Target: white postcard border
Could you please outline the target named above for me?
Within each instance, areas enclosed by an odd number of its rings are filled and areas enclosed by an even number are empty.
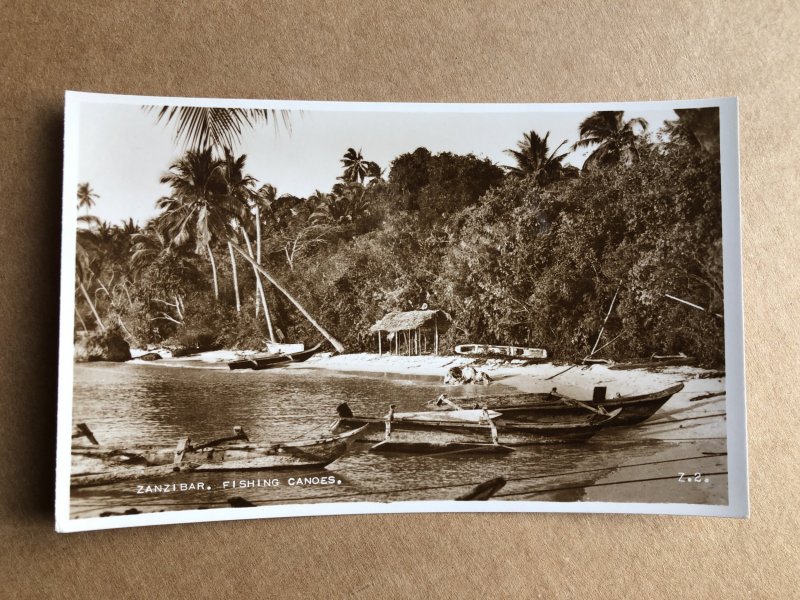
[[[62,218],[61,284],[56,481],[56,531],[71,532],[141,526],[264,518],[359,514],[524,512],[689,515],[745,518],[749,516],[745,384],[738,137],[738,104],[736,98],[663,101],[533,104],[477,104],[303,101],[287,100],[256,100],[135,96],[66,91],[65,99],[64,158]],[[78,157],[80,109],[83,103],[191,106],[293,110],[468,113],[475,112],[549,112],[720,107],[720,151],[722,191],[723,261],[725,324],[727,440],[728,448],[728,505],[707,505],[668,503],[504,501],[466,502],[455,501],[351,502],[263,506],[251,508],[226,508],[199,510],[182,510],[134,515],[71,519],[69,508],[70,492],[73,374],[74,299],[77,207],[73,196],[78,184]]]

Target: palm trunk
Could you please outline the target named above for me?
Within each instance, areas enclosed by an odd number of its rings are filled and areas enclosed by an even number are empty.
[[[264,277],[291,301],[298,310],[334,347],[337,351],[341,353],[345,351],[344,346],[317,322],[313,318],[297,300],[290,295],[288,291],[284,288],[260,265],[241,248],[235,244],[231,245],[261,273]]]
[[[206,248],[209,258],[212,269],[212,275],[214,291],[215,299],[219,301],[219,292],[218,279],[216,265],[214,257],[211,248],[210,243],[206,243]]]
[[[79,286],[81,291],[83,295],[101,330],[102,331],[106,331],[106,328],[102,322],[94,304],[91,299],[87,291],[82,282],[79,282]]]
[[[258,269],[256,268],[256,264],[253,264],[253,269],[256,280],[257,291],[264,309],[265,318],[271,343],[275,343],[275,338],[268,305]],[[246,231],[243,227],[242,232],[246,243],[248,252],[251,257],[253,257],[252,247]]]
[[[255,220],[256,230],[256,259],[259,265],[262,264],[262,242],[261,235],[260,214],[260,210],[256,204],[255,210],[255,214],[256,222]]]
[[[80,322],[84,332],[88,334],[88,329],[76,305],[75,310],[75,312]]]
[[[127,297],[129,305],[132,309],[133,305],[132,300],[128,289],[126,284],[123,281],[122,286],[124,291]]]
[[[232,271],[232,276],[235,295],[235,300],[237,313],[241,311],[241,307],[238,283],[237,269],[236,265],[235,256],[233,250],[232,242],[229,239],[228,243],[228,247],[230,255]]]

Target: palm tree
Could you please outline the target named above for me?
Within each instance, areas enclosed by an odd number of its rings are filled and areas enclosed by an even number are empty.
[[[161,182],[169,185],[172,189],[171,196],[160,198],[156,203],[156,207],[164,212],[158,217],[159,223],[169,235],[174,245],[180,246],[194,239],[196,254],[206,252],[210,261],[215,298],[220,298],[216,264],[211,246],[214,239],[226,239],[231,235],[232,223],[238,213],[238,207],[232,206],[224,174],[226,163],[214,157],[210,147],[202,151],[188,150],[184,156],[170,166],[169,171],[161,178]]]
[[[266,184],[261,186],[251,198],[254,215],[254,219],[256,230],[256,257],[259,264],[261,264],[262,258],[262,218],[265,218],[273,212],[273,208],[278,197],[278,192],[276,187],[270,184]]]
[[[522,139],[517,144],[517,149],[509,149],[504,152],[514,157],[517,166],[506,166],[507,171],[511,174],[518,177],[532,177],[540,187],[544,187],[553,182],[566,177],[574,177],[574,170],[562,164],[562,162],[568,153],[556,154],[568,141],[563,141],[556,149],[551,152],[548,145],[549,131],[542,138],[534,130],[524,134]]]
[[[371,179],[371,184],[383,179],[384,171],[376,162],[371,161],[367,162],[367,167],[366,178]]]
[[[263,109],[218,108],[182,106],[144,106],[145,111],[156,115],[156,123],[163,122],[166,126],[174,122],[176,126],[175,140],[189,150],[200,151],[209,148],[221,151],[225,148],[232,148],[239,144],[244,128],[254,128],[261,124],[267,125],[271,120],[277,127],[279,117],[286,129],[290,129],[289,112]]]
[[[101,331],[105,331],[106,327],[102,321],[95,304],[92,300],[87,290],[86,286],[90,284],[94,276],[92,265],[94,261],[93,256],[96,245],[96,240],[94,236],[94,232],[89,229],[79,229],[77,233],[76,248],[76,284]],[[78,312],[78,317],[82,320]]]
[[[157,222],[151,222],[142,230],[133,235],[129,262],[133,275],[137,275],[162,256],[175,254],[176,248],[173,244],[171,239],[163,227],[159,227]]]
[[[246,160],[246,155],[242,155],[237,158],[233,155],[229,148],[224,148],[224,180],[227,187],[227,195],[230,208],[233,213],[232,228],[232,235],[228,236],[227,243],[230,257],[237,313],[241,310],[236,260],[232,244],[232,238],[235,238],[237,230],[241,228],[249,247],[249,242],[244,224],[249,216],[249,205],[254,193],[253,188],[256,182],[255,178],[244,174],[244,167]]]
[[[95,200],[99,198],[99,195],[94,192],[87,181],[78,185],[77,194],[78,209],[85,208],[86,210],[86,214],[88,217],[88,212],[95,204]]]
[[[364,159],[360,149],[357,151],[353,148],[348,148],[342,159],[340,161],[344,167],[344,171],[340,179],[346,182],[363,182],[368,175],[371,169],[370,164],[374,164]]]
[[[579,128],[580,139],[573,145],[573,149],[596,146],[584,164],[584,169],[588,171],[600,166],[610,165],[619,163],[630,164],[637,161],[639,157],[636,142],[640,135],[647,131],[648,123],[644,118],[632,118],[627,121],[623,119],[623,111],[596,111],[580,123]],[[636,128],[640,129],[638,134]]]

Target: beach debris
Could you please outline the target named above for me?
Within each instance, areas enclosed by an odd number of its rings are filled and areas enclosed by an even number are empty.
[[[249,501],[239,496],[235,496],[228,499],[228,504],[234,508],[238,508],[255,507],[256,505]]]
[[[463,367],[456,366],[449,369],[444,378],[444,385],[450,385],[479,384],[487,385],[492,382],[492,378],[486,373],[468,365]]]
[[[135,508],[129,508],[123,512],[109,511],[104,511],[99,514],[100,517],[121,516],[142,514],[142,511]]]
[[[689,399],[690,402],[694,402],[702,400],[726,395],[726,391],[721,391],[711,392],[693,397]]]
[[[454,499],[458,501],[484,501],[489,499],[502,489],[506,485],[507,481],[504,477],[500,476],[486,481],[476,486],[468,492]]]
[[[99,443],[93,434],[90,428],[84,423],[77,423],[74,430],[72,435],[72,439],[87,438],[92,445],[99,446]]]

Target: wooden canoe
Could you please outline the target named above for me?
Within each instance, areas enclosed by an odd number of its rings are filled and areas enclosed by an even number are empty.
[[[134,455],[137,459],[126,466],[113,461],[104,472],[88,473],[72,476],[73,487],[84,487],[151,478],[161,478],[175,472],[293,470],[325,467],[342,456],[366,429],[365,425],[359,428],[332,434],[323,438],[275,443],[266,445],[222,439],[221,443],[205,443],[195,446],[186,438],[175,448],[145,451]],[[96,456],[101,450],[95,450]]]
[[[320,350],[322,343],[318,344],[307,350],[287,354],[281,353],[277,354],[261,355],[240,359],[228,363],[229,369],[233,370],[246,369],[260,370],[288,366],[295,363],[300,363],[306,361]]]
[[[509,358],[533,360],[545,360],[548,356],[546,349],[525,347],[496,345],[476,344],[462,344],[455,346],[454,350],[458,354],[468,356],[478,356],[490,358]]]
[[[504,419],[502,413],[491,421],[476,422],[471,420],[459,420],[446,417],[447,412],[428,410],[423,419],[420,412],[410,413],[411,417],[403,417],[404,413],[394,413],[391,423],[392,436],[407,443],[434,443],[438,444],[455,443],[494,443],[493,435],[496,431],[498,443],[509,446],[536,444],[569,443],[586,441],[616,418],[620,411],[615,411],[606,415],[598,414],[587,411],[578,417],[560,421],[538,422],[531,421],[527,422]],[[361,436],[361,441],[380,442],[386,438],[386,417],[354,416],[346,404],[339,406],[339,417],[334,426],[334,431],[344,431],[369,424]]]
[[[609,426],[628,426],[640,423],[651,417],[658,410],[675,394],[683,389],[684,383],[679,383],[665,389],[647,394],[609,398],[599,401],[579,401],[554,392],[517,394],[502,396],[479,397],[480,405],[502,413],[502,417],[496,421],[498,426],[502,426],[504,420],[544,422],[585,416],[593,410],[602,410],[606,412],[622,409],[619,415]]]

